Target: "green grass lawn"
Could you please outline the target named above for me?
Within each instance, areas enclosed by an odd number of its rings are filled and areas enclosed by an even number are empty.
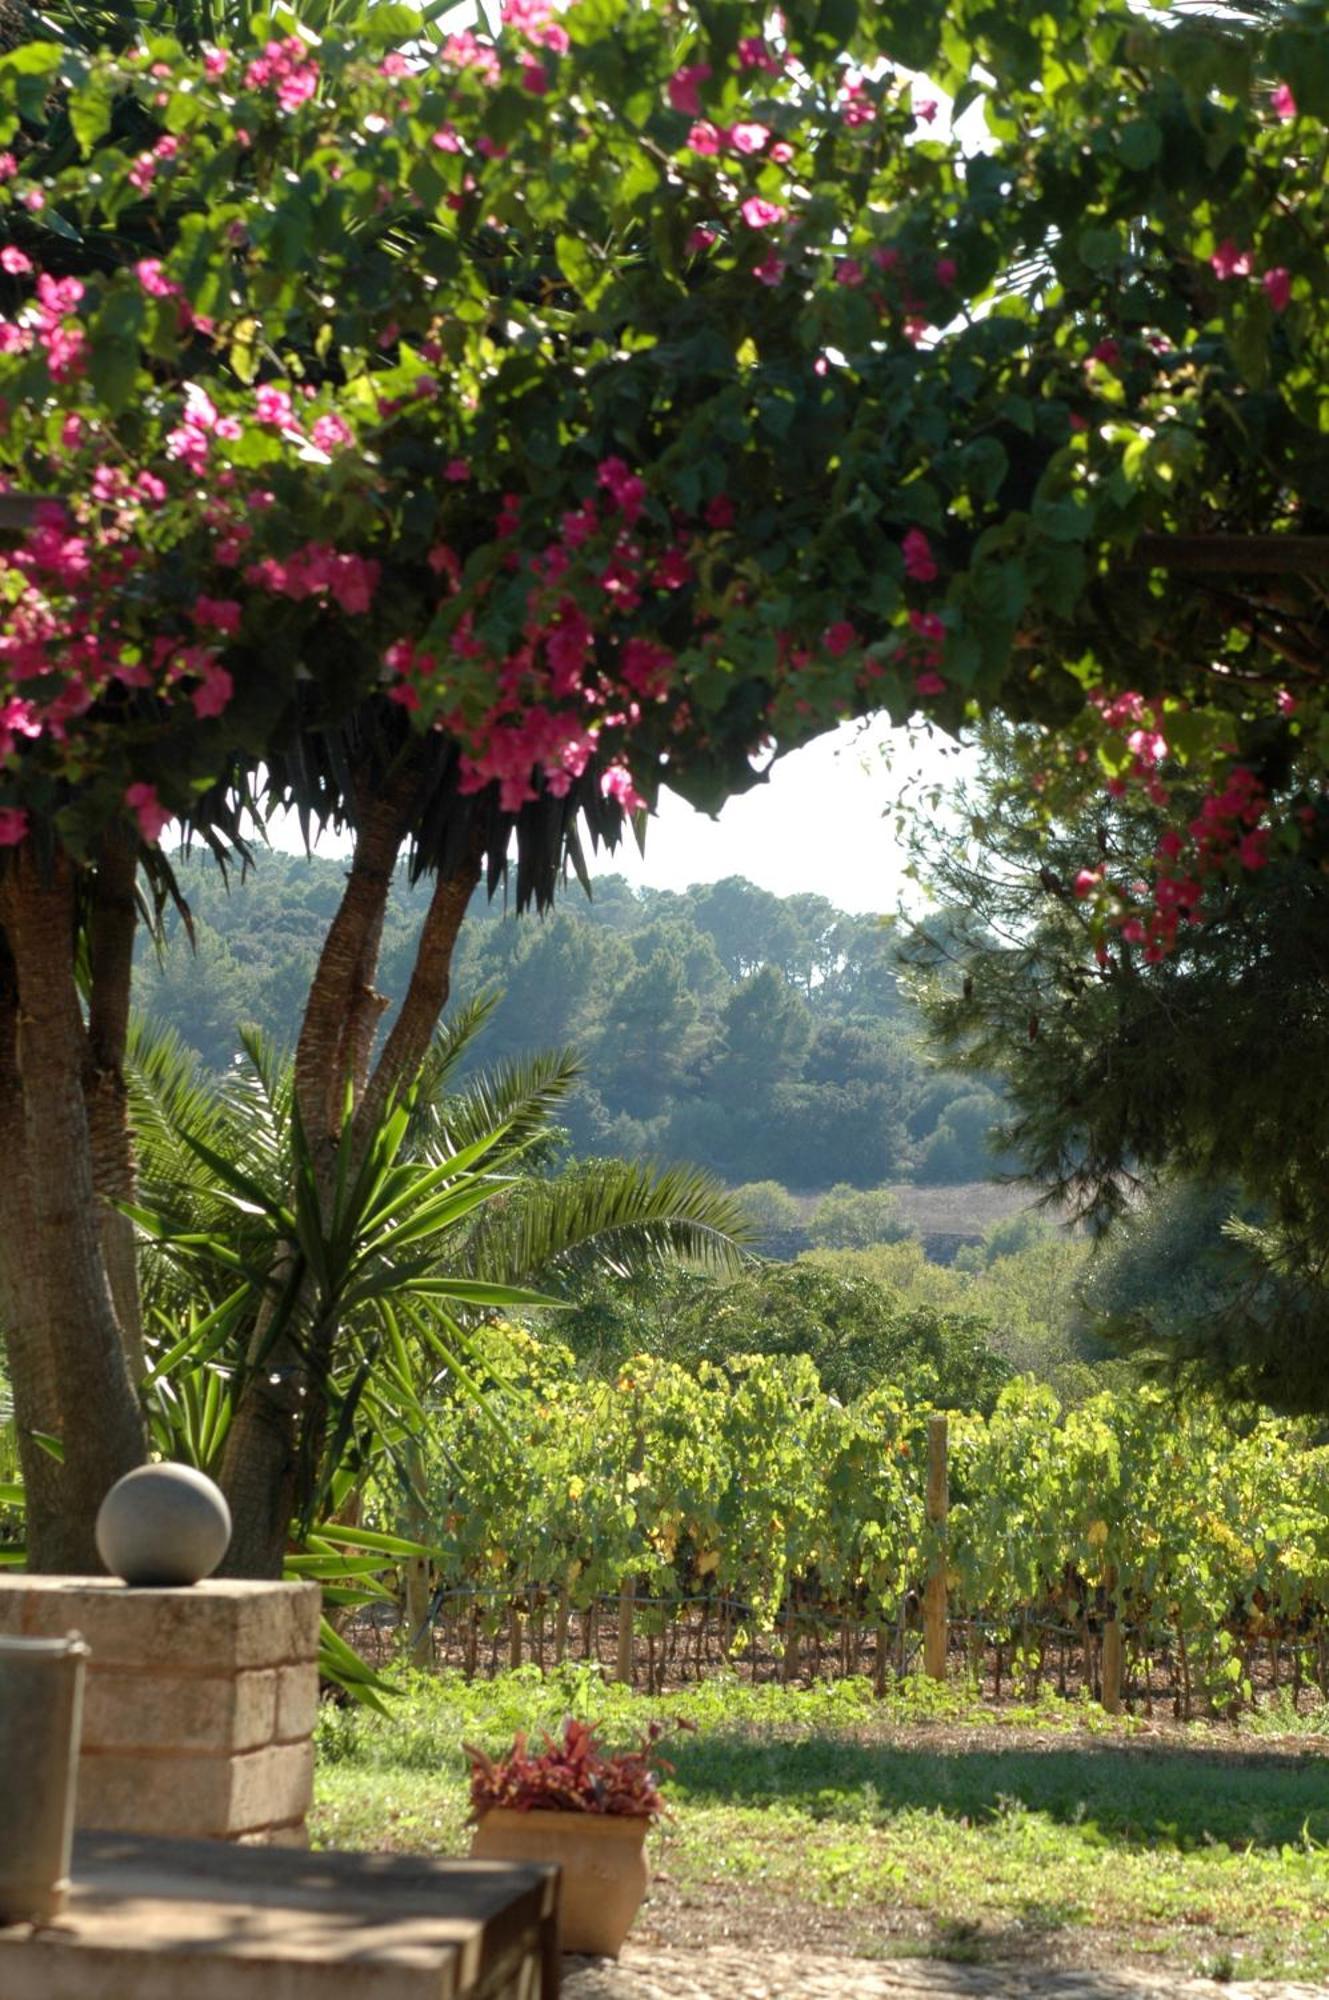
[[[328,1708],[321,1723],[314,1834],[319,1844],[457,1854],[467,1847],[463,1738],[500,1748],[517,1728],[556,1727],[566,1711],[603,1719],[609,1740],[629,1740],[651,1716],[681,1715],[697,1726],[667,1746],[676,1768],[667,1788],[676,1816],[652,1841],[656,1882],[635,1934],[683,1944],[768,1938],[866,1954],[928,1953],[972,1959],[1021,1958],[1051,1965],[1153,1963],[1223,1976],[1329,1978],[1329,1759],[1325,1737],[1296,1740],[1201,1729],[1158,1732],[1069,1703],[992,1713],[958,1695],[924,1688],[878,1705],[861,1682],[808,1691],[718,1683],[654,1701],[603,1685],[581,1670],[544,1682],[530,1669],[470,1688],[453,1679],[406,1681],[389,1717]]]

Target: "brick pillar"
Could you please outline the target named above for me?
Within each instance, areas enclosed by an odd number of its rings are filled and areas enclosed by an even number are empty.
[[[132,1589],[113,1579],[0,1574],[0,1633],[37,1637],[79,1632],[90,1646],[75,1819],[79,1828],[302,1845],[311,1793],[321,1593],[316,1585],[214,1580],[185,1589]]]

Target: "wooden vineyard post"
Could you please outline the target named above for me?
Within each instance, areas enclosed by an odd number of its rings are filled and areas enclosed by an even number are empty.
[[[947,1455],[948,1445],[948,1420],[944,1414],[929,1417],[928,1434],[927,1519],[930,1525],[942,1531],[926,1582],[924,1602],[924,1665],[927,1676],[938,1681],[945,1680],[948,1648],[947,1555],[944,1530],[949,1508]]]
[[[1118,1578],[1115,1564],[1104,1568],[1103,1582],[1106,1610],[1101,1647],[1101,1704],[1105,1712],[1116,1715],[1120,1712],[1123,1671],[1123,1637],[1117,1600]]]
[[[624,1582],[620,1591],[618,1614],[617,1651],[615,1679],[631,1687],[633,1679],[634,1645],[634,1602],[636,1590],[636,1578]]]
[[[791,1578],[788,1588],[784,1626],[784,1651],[781,1670],[782,1681],[788,1685],[799,1678],[801,1667],[799,1637],[796,1621],[796,1586]]]

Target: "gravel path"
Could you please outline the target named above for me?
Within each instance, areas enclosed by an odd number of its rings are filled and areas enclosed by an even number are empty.
[[[1287,1983],[1223,1983],[1143,1973],[1082,1970],[1043,1974],[1011,1967],[954,1964],[927,1959],[870,1960],[850,1957],[755,1951],[739,1947],[716,1946],[694,1951],[667,1947],[627,1945],[619,1962],[571,1957],[564,1963],[563,2000],[1327,2000],[1324,1987]]]

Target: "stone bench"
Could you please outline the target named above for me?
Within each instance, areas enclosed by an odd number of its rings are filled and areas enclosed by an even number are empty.
[[[64,1916],[50,1926],[0,1928],[0,1993],[4,2000],[556,2000],[559,1984],[556,1868],[476,1862],[443,1862],[408,1856],[319,1853],[86,1832],[76,1837],[70,1903]]]

